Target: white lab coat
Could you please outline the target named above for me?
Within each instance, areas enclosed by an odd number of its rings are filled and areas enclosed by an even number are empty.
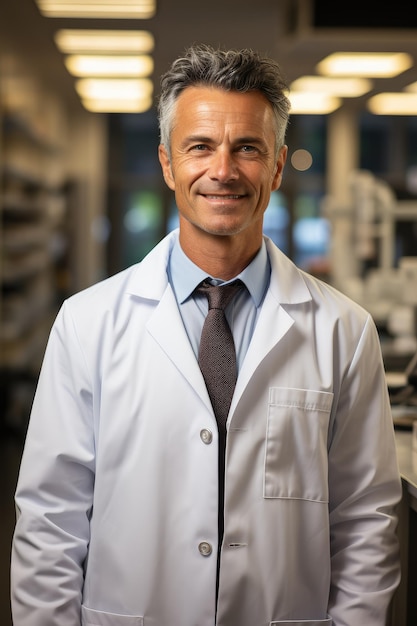
[[[63,306],[51,332],[32,413],[16,496],[19,514],[14,539],[12,565],[13,626],[213,626],[215,622],[218,481],[216,423],[200,371],[186,335],[165,269],[173,235],[169,235],[139,264],[70,298]],[[338,292],[300,271],[267,239],[272,269],[271,282],[239,377],[228,421],[225,500],[225,533],[222,551],[217,626],[318,626],[383,626],[386,608],[400,576],[393,507],[401,497],[392,424],[377,333],[369,315]]]

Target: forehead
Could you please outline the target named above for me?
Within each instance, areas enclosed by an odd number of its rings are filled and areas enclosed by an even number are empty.
[[[178,98],[174,119],[173,129],[180,126],[183,131],[203,125],[222,124],[230,124],[270,129],[274,122],[272,107],[266,97],[260,91],[241,92],[224,90],[216,87],[198,86],[192,86],[185,89]]]

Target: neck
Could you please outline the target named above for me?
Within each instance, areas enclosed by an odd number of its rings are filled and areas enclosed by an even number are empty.
[[[188,237],[180,230],[180,235],[179,239],[183,252],[199,267],[209,275],[226,281],[235,277],[249,265],[260,249],[262,242],[262,236],[260,239],[253,237],[249,241],[240,234],[236,235],[216,236],[208,235],[195,239]]]

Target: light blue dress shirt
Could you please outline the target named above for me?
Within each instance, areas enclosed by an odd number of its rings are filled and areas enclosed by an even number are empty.
[[[215,284],[227,283],[238,278],[245,284],[246,289],[242,289],[227,307],[225,313],[234,338],[239,371],[249,346],[262,304],[270,279],[270,265],[264,240],[257,255],[252,261],[240,274],[229,281],[224,281],[215,277],[210,277],[187,257],[181,247],[177,236],[171,255],[168,268],[169,280],[173,289],[184,325],[192,347],[197,358],[200,338],[203,324],[207,314],[208,306],[207,298],[203,295],[193,293],[194,289],[204,280],[208,278]]]

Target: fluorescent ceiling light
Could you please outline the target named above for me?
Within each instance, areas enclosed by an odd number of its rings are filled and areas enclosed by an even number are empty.
[[[350,76],[377,77],[393,77],[405,71],[413,65],[412,57],[408,54],[404,53],[377,53],[339,52],[330,55],[321,61],[316,68],[319,73],[329,76]]]
[[[70,74],[79,77],[110,76],[139,77],[146,77],[153,73],[153,61],[151,57],[145,55],[139,56],[117,56],[95,55],[72,55],[66,58],[64,62]]]
[[[156,0],[122,0],[118,1],[110,0],[40,0],[36,0],[38,6],[41,13],[47,17],[96,18],[113,18],[136,19],[148,19],[154,16],[156,11]]]
[[[321,93],[305,92],[292,92],[288,94],[291,104],[290,114],[328,114],[334,111],[341,106],[342,102],[340,98]]]
[[[65,54],[87,53],[91,53],[95,52],[99,53],[116,54],[124,53],[137,54],[149,53],[153,51],[154,47],[154,37],[150,32],[142,30],[92,30],[70,29],[60,29],[55,35],[54,39],[59,50]]]
[[[369,110],[373,113],[379,115],[417,115],[417,93],[409,93],[401,92],[395,93],[383,92],[385,93],[380,93],[370,98],[367,104]]]
[[[302,76],[293,82],[290,86],[291,92],[301,91],[310,92],[314,92],[344,97],[358,97],[368,92],[372,89],[372,82],[365,78],[345,77],[347,78],[338,78],[318,76]]]
[[[152,105],[152,97],[143,97],[145,98],[131,99],[127,100],[109,99],[99,100],[101,99],[82,99],[81,101],[83,105],[88,111],[96,113],[141,113],[150,109]]]
[[[405,87],[405,90],[408,92],[416,93],[417,91],[417,82],[414,82]]]
[[[84,99],[104,99],[109,101],[117,99],[120,100],[139,100],[152,95],[153,89],[152,81],[148,79],[121,79],[85,78],[77,81],[75,87],[78,94]]]

